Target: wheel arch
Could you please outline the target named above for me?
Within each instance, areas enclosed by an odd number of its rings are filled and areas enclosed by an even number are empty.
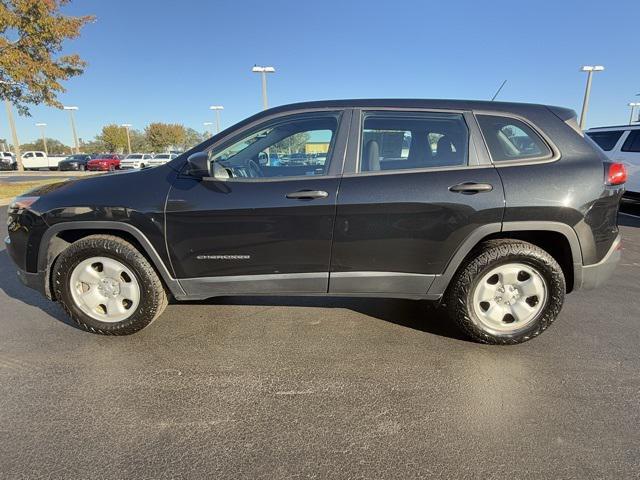
[[[47,296],[52,297],[52,292],[50,286],[50,272],[55,259],[73,242],[90,235],[99,234],[107,234],[117,236],[131,243],[145,255],[161,278],[164,284],[174,297],[181,297],[186,296],[178,280],[174,278],[155,248],[144,234],[138,229],[132,225],[120,222],[106,221],[81,221],[60,223],[49,227],[43,235],[38,253],[38,271],[45,271],[45,285]]]
[[[582,282],[582,256],[580,244],[576,233],[573,228],[566,224],[558,222],[542,221],[525,221],[521,222],[508,222],[483,225],[472,232],[464,241],[450,260],[443,274],[437,276],[428,292],[430,296],[442,296],[445,292],[454,275],[477,246],[487,240],[501,238],[523,240],[538,246],[548,252],[560,265],[564,272],[567,288],[567,293],[579,288]]]

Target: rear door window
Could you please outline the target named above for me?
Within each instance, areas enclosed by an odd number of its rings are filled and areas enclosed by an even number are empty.
[[[615,130],[617,131],[595,132],[586,132],[586,135],[590,137],[602,150],[606,151],[610,151],[613,149],[624,132],[624,130]]]
[[[459,166],[466,165],[468,161],[468,130],[462,114],[450,113],[366,112],[364,116],[359,171],[363,172]]]
[[[478,114],[477,118],[493,161],[498,162],[518,160],[526,160],[551,158],[552,152],[550,148],[540,136],[533,129],[523,122],[514,118],[494,115]]]
[[[629,134],[622,147],[622,152],[640,152],[640,130],[632,130]]]

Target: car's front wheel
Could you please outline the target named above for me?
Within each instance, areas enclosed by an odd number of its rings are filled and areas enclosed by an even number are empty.
[[[75,322],[83,329],[95,333],[113,335],[125,335],[134,333],[145,327],[158,317],[167,305],[167,297],[161,281],[147,259],[133,245],[121,238],[109,235],[91,235],[75,242],[62,252],[55,262],[53,269],[53,291],[56,299]]]
[[[480,342],[494,344],[514,344],[526,341],[542,333],[557,317],[563,305],[566,287],[562,270],[554,258],[541,248],[527,242],[507,239],[488,241],[482,244],[455,275],[445,297],[445,302],[452,318],[473,339]]]

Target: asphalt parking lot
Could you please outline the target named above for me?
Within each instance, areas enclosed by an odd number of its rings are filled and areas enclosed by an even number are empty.
[[[605,289],[571,294],[557,323],[538,339],[515,347],[482,346],[468,341],[449,325],[441,313],[420,302],[378,299],[225,298],[189,304],[172,304],[152,326],[131,337],[103,337],[84,333],[67,324],[61,308],[20,285],[3,245],[0,255],[0,478],[436,478],[637,478],[640,473],[640,218],[620,215],[625,248],[620,267]],[[0,224],[6,225],[5,207],[1,207]]]

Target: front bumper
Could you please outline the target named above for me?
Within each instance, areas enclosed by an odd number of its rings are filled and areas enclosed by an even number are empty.
[[[576,270],[575,289],[594,289],[604,284],[611,276],[614,272],[622,256],[622,248],[621,235],[618,235],[611,247],[603,259],[599,262],[593,265],[581,266]]]
[[[18,267],[16,269],[17,276],[24,285],[35,290],[49,298],[51,297],[47,284],[47,272],[43,271],[34,273],[25,271]],[[11,247],[11,241],[8,235],[4,240],[7,251],[10,251]]]
[[[40,272],[34,273],[26,272],[20,269],[17,269],[17,275],[20,280],[24,285],[37,291],[43,295],[50,298],[48,290],[46,287],[46,272]]]
[[[62,171],[76,171],[80,170],[80,164],[66,164],[60,163],[59,166],[59,170]]]

